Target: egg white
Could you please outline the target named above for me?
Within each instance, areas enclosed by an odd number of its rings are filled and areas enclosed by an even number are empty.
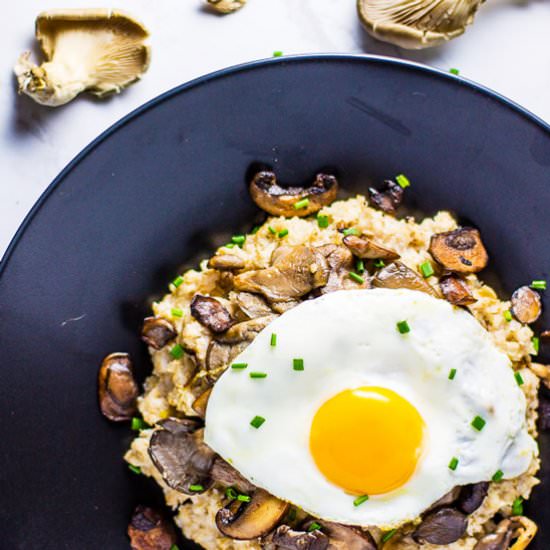
[[[407,290],[370,289],[353,291],[339,291],[302,303],[279,317],[258,335],[254,341],[234,362],[249,364],[245,370],[228,369],[215,384],[207,408],[205,442],[256,485],[320,518],[352,525],[394,527],[416,518],[434,502],[455,486],[489,480],[497,470],[502,469],[505,478],[515,477],[526,470],[537,451],[536,442],[527,434],[525,418],[526,401],[514,378],[509,359],[493,345],[488,334],[470,313],[423,293]],[[354,496],[328,481],[318,469],[309,451],[309,432],[314,415],[322,404],[341,391],[362,386],[381,386],[393,390],[413,404],[423,418],[427,428],[423,454],[412,477],[400,488],[382,495],[375,495],[359,507],[353,505]],[[486,420],[485,428],[478,433],[470,424],[477,414]],[[396,323],[406,319],[412,331],[404,335],[396,330]],[[292,358],[304,358],[304,371],[293,371]],[[267,420],[258,430],[249,424],[257,414]],[[250,371],[266,372],[267,378],[251,379]],[[455,472],[448,466],[452,456],[460,460]],[[271,333],[277,334],[277,346],[270,346]],[[457,372],[453,381],[447,376],[453,367]]]

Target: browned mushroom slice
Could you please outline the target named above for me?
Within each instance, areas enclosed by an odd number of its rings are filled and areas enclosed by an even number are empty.
[[[249,503],[234,500],[226,507],[220,509],[216,515],[216,524],[220,532],[227,537],[239,540],[249,540],[263,536],[270,532],[282,519],[289,508],[289,504],[280,500],[261,489],[256,489],[252,495]]]
[[[374,188],[369,188],[368,190],[370,201],[377,207],[384,212],[392,215],[402,202],[404,189],[398,184],[390,180],[385,180],[382,189],[378,190]]]
[[[479,508],[487,495],[488,491],[489,483],[485,482],[479,482],[472,484],[466,485],[461,488],[460,494],[456,505],[460,511],[468,515],[472,513]]]
[[[353,235],[348,235],[343,238],[343,242],[350,250],[354,255],[361,259],[371,259],[394,260],[398,259],[401,256],[396,252],[390,249],[384,247],[367,238]]]
[[[527,286],[522,286],[513,293],[511,300],[511,312],[518,321],[525,324],[530,324],[535,322],[540,317],[542,309],[541,299],[539,293]]]
[[[461,273],[475,273],[480,271],[485,268],[488,262],[488,255],[481,239],[479,231],[473,228],[464,227],[451,231],[433,235],[430,242],[429,251],[435,260],[446,269]]]
[[[466,515],[459,511],[452,508],[441,508],[425,516],[422,522],[416,529],[413,534],[413,539],[419,543],[427,543],[439,545],[451,544],[460,538],[466,531],[468,521]]]
[[[478,542],[473,550],[524,550],[530,543],[538,530],[536,524],[526,517],[519,517],[507,518],[500,521],[494,532],[483,536]],[[515,543],[511,547],[512,539],[517,539]]]
[[[377,546],[373,538],[369,532],[355,527],[340,524],[317,519],[315,522],[320,525],[323,532],[328,536],[331,550],[376,550]],[[308,529],[312,522],[307,522],[304,527]]]
[[[208,263],[208,267],[222,271],[230,271],[242,269],[245,267],[245,263],[243,259],[236,255],[232,254],[217,254],[210,259]]]
[[[195,399],[192,405],[193,410],[198,414],[198,416],[204,419],[206,414],[206,409],[209,398],[213,388],[208,388]]]
[[[329,269],[327,284],[320,289],[320,294],[326,294],[338,290],[350,288],[356,289],[362,286],[366,288],[370,286],[369,280],[365,278],[365,285],[360,285],[349,278],[349,274],[354,268],[353,256],[350,250],[344,246],[332,244],[328,244],[316,248],[326,259]]]
[[[272,313],[271,314],[234,324],[225,334],[218,336],[217,340],[223,343],[236,344],[242,342],[251,342],[261,330],[262,330],[278,316]]]
[[[216,333],[222,333],[229,329],[233,322],[230,314],[226,308],[216,299],[198,294],[193,297],[190,306],[192,316],[204,326]]]
[[[99,370],[98,383],[98,390],[100,409],[104,416],[113,421],[125,421],[131,419],[135,414],[137,409],[136,402],[139,392],[137,384],[134,378],[133,367],[132,361],[127,353],[113,353],[104,358]]]
[[[424,292],[433,296],[438,297],[437,291],[417,273],[401,262],[397,261],[388,265],[377,272],[372,282],[374,287],[381,288],[397,289],[402,288]]]
[[[329,540],[326,534],[319,530],[315,530],[311,532],[293,530],[287,525],[281,525],[273,532],[269,536],[263,543],[263,548],[267,550],[324,550],[328,548],[329,544]]]
[[[146,317],[144,321],[141,334],[142,340],[148,345],[158,350],[165,346],[177,336],[177,333],[174,327],[168,320],[158,317]]]
[[[166,520],[162,515],[153,509],[141,505],[136,507],[127,530],[132,550],[170,550],[176,542],[176,534],[173,525]]]
[[[272,215],[289,217],[296,216],[303,217],[319,211],[323,207],[329,205],[335,200],[338,190],[338,182],[334,176],[320,173],[310,187],[288,187],[284,188],[278,185],[275,173],[268,171],[260,171],[254,177],[250,185],[250,193],[253,200],[260,208]]]
[[[471,293],[467,284],[464,280],[454,275],[446,275],[440,279],[439,284],[440,288],[445,299],[453,305],[464,306],[471,304],[477,301],[475,297]]]
[[[454,504],[458,499],[460,495],[462,488],[461,486],[456,486],[445,494],[439,499],[435,502],[427,509],[425,511],[426,514],[436,509],[443,507],[448,507]]]
[[[236,276],[234,280],[235,288],[239,290],[262,294],[271,302],[288,302],[304,296],[316,288],[324,286],[327,282],[329,270],[325,258],[317,251],[307,246],[300,245],[279,247],[272,255],[272,266],[264,269],[247,271]]]
[[[168,486],[177,491],[187,494],[195,494],[203,492],[211,485],[210,470],[216,454],[203,442],[203,431],[198,420],[189,418],[183,419],[170,418],[158,424],[162,427],[153,433],[150,440],[148,451],[153,463]]]
[[[245,478],[234,468],[227,462],[220,457],[216,457],[211,468],[211,476],[214,481],[226,487],[234,487],[239,493],[246,494],[251,493],[257,488]]]
[[[252,319],[272,314],[273,312],[267,303],[261,296],[248,292],[232,292],[229,296],[230,301],[236,305],[239,309],[248,319]]]

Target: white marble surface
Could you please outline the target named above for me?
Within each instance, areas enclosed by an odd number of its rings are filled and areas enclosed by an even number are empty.
[[[231,16],[219,17],[204,9],[202,0],[120,0],[114,3],[76,0],[17,0],[7,4],[2,13],[0,41],[0,256],[5,249],[23,218],[44,189],[60,170],[93,138],[125,114],[156,95],[192,78],[230,65],[271,56],[273,51],[281,50],[286,54],[313,52],[336,52],[373,53],[406,58],[445,69],[459,67],[462,75],[486,85],[511,98],[550,123],[550,49],[547,44],[550,25],[550,2],[546,0],[488,0],[479,13],[476,22],[463,37],[436,49],[419,52],[409,52],[371,40],[362,29],[356,16],[354,0],[250,0],[245,8]],[[19,53],[33,45],[34,18],[39,11],[57,7],[89,7],[98,5],[125,9],[142,19],[151,31],[152,65],[143,80],[116,97],[101,102],[82,96],[65,107],[50,109],[36,105],[29,98],[17,96],[11,69]]]

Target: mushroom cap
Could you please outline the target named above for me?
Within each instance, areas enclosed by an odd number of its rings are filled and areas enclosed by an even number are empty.
[[[434,2],[427,0],[357,0],[358,16],[368,32],[377,39],[408,49],[420,49],[438,45],[463,34],[467,26],[472,23],[477,10],[484,0],[441,0]]]

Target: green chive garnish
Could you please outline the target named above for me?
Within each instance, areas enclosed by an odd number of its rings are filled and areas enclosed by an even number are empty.
[[[244,243],[246,239],[246,236],[244,235],[235,235],[231,237],[231,242],[239,246],[242,246]]]
[[[279,50],[273,52],[273,57],[281,57],[283,56],[283,52]]]
[[[172,282],[172,283],[176,288],[180,286],[184,281],[183,277],[181,276],[177,276]]]
[[[471,426],[478,431],[481,431],[484,427],[486,425],[486,421],[481,417],[480,416],[476,416],[471,423]]]
[[[260,230],[261,226],[254,226],[251,231],[250,233],[253,235],[257,233]]]
[[[524,381],[522,377],[520,372],[515,372],[514,375],[516,381],[519,387],[520,386],[524,384]]]
[[[201,485],[199,484],[189,485],[189,490],[193,492],[199,492],[204,491],[204,487]]]
[[[348,228],[344,230],[343,233],[344,236],[355,235],[355,236],[359,234],[359,231],[355,228]]]
[[[401,321],[396,324],[397,329],[400,334],[405,334],[410,332],[410,327],[407,321],[406,320],[402,321]]]
[[[353,501],[353,505],[356,507],[359,506],[365,502],[369,499],[369,496],[367,495],[363,495],[358,497]]]
[[[264,418],[260,416],[255,416],[250,423],[251,426],[257,429],[265,422],[265,418]]]
[[[183,312],[181,309],[177,308],[172,308],[171,311],[172,316],[175,317],[181,317],[183,316]]]
[[[238,495],[234,488],[232,487],[227,487],[225,493],[226,497],[232,499],[232,500],[236,499]]]
[[[404,189],[410,186],[411,184],[408,178],[403,174],[400,174],[395,177],[397,183]]]
[[[235,243],[229,243],[225,245],[226,248],[230,248],[231,249],[235,247],[236,246]]]
[[[128,467],[132,472],[138,475],[141,474],[141,468],[132,464],[129,464]]]
[[[271,347],[275,347],[277,344],[277,335],[274,333],[271,334],[270,345]]]
[[[546,290],[547,288],[547,281],[545,280],[533,280],[530,286],[534,289],[541,290]]]
[[[240,494],[237,496],[237,500],[243,502],[249,502],[251,501],[251,497],[247,495],[245,495]]]
[[[357,273],[362,274],[363,274],[365,270],[364,261],[360,259],[356,261],[356,269]]]
[[[381,260],[376,260],[373,265],[377,268],[381,268],[385,267],[385,263],[384,261],[380,259]]]
[[[310,532],[321,529],[321,525],[319,523],[315,522],[314,522],[312,523],[311,523],[307,530],[307,532]]]
[[[232,369],[243,369],[247,368],[248,364],[249,363],[233,363],[231,366]]]
[[[397,529],[392,529],[383,535],[382,539],[381,539],[383,543],[387,542],[389,540],[394,536],[397,531]]]
[[[279,231],[278,236],[280,238],[282,238],[288,235],[289,231],[289,230],[285,228],[286,229],[282,229],[284,230]]]
[[[540,341],[539,337],[535,336],[534,335],[531,339],[532,344],[534,349],[534,351],[533,355],[538,355],[540,348]]]
[[[350,279],[351,279],[360,284],[362,284],[365,282],[363,277],[362,277],[358,274],[354,272],[350,272],[348,275]]]
[[[176,344],[171,348],[169,352],[172,358],[175,359],[179,359],[184,356],[184,351],[183,347],[179,344]]]
[[[516,516],[520,516],[523,515],[523,500],[521,497],[517,497],[514,501],[512,505],[512,515]]]
[[[503,477],[504,475],[503,471],[499,469],[495,473],[492,477],[492,481],[496,482],[500,481]]]
[[[262,379],[267,377],[267,373],[259,372],[250,372],[249,374],[250,378],[257,379]]]
[[[458,458],[454,457],[449,461],[448,468],[451,470],[455,471],[457,467],[459,462]]]
[[[327,215],[318,214],[317,216],[317,220],[319,228],[327,228],[329,224],[329,219]]]
[[[453,380],[455,378],[457,371],[457,369],[456,368],[452,368],[449,372],[448,378],[449,380]]]
[[[133,417],[131,421],[131,429],[135,431],[139,431],[145,429],[150,428],[150,427],[143,419],[135,417]]]
[[[178,545],[174,544],[172,546],[171,544],[170,550],[179,550],[179,549]]]
[[[271,226],[268,226],[268,228],[269,232],[275,235],[276,233],[277,235],[277,231]]]
[[[454,75],[459,75],[460,73],[459,69],[453,68],[452,68],[448,70],[450,71],[449,72]]]
[[[513,317],[511,312],[510,310],[506,310],[503,314],[504,317],[507,322],[508,322],[512,321]]]
[[[301,358],[294,358],[293,361],[293,370],[298,371],[303,371],[304,369],[304,360]]]
[[[424,278],[428,278],[433,275],[434,275],[434,270],[430,261],[426,261],[419,265],[419,267],[421,272]]]
[[[304,198],[304,199],[298,201],[292,206],[297,210],[307,208],[309,205],[309,200],[308,198]]]

